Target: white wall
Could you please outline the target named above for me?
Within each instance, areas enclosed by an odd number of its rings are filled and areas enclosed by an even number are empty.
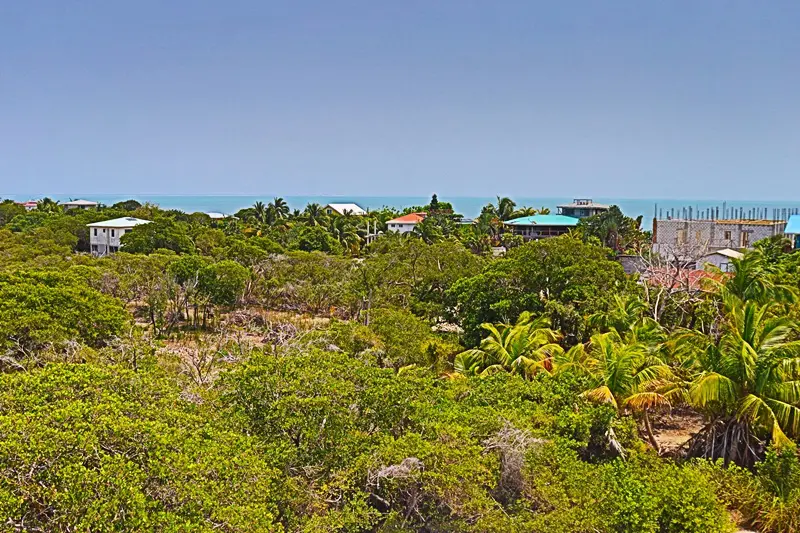
[[[388,231],[391,231],[401,233],[405,233],[412,232],[417,224],[415,223],[388,223],[387,226]]]
[[[728,272],[732,270],[732,259],[726,256],[719,254],[710,254],[700,259],[697,263],[696,268],[703,269],[708,264],[715,266],[724,272]]]
[[[90,237],[90,248],[93,254],[98,255],[105,255],[118,250],[121,245],[120,238],[123,234],[132,229],[132,227],[126,228],[113,228],[89,227]]]

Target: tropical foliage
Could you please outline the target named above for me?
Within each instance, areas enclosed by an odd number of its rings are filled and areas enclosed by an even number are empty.
[[[131,201],[90,210],[68,210],[51,200],[30,211],[10,202],[0,202],[0,527],[12,531],[380,531],[726,532],[738,525],[766,532],[795,532],[800,524],[800,463],[795,447],[800,437],[800,256],[773,238],[692,289],[671,286],[669,303],[653,282],[625,274],[615,257],[620,251],[647,257],[646,238],[638,224],[615,212],[582,222],[570,235],[529,243],[504,232],[503,221],[540,212],[500,197],[467,225],[449,203],[433,196],[429,204],[408,209],[429,213],[417,231],[404,235],[386,233],[386,221],[401,213],[387,208],[362,215],[328,213],[319,203],[293,211],[281,197],[258,203],[223,221]],[[122,252],[101,258],[90,256],[86,223],[129,215],[154,221],[126,233]],[[489,252],[500,243],[508,250],[499,258]],[[682,433],[677,445],[664,436],[670,431]],[[689,433],[680,425],[688,420],[697,426]]]

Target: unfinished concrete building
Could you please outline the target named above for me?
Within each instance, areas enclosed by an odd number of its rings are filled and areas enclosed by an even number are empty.
[[[752,248],[753,244],[762,239],[783,234],[787,222],[782,220],[714,219],[695,220],[686,219],[653,220],[653,251],[665,255],[680,257],[703,254],[723,249],[739,250]]]

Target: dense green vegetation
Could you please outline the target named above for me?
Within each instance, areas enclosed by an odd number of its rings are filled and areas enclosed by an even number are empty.
[[[434,197],[429,205],[409,208],[431,212],[422,229],[406,236],[385,234],[367,244],[367,225],[381,229],[397,212],[388,209],[362,216],[328,216],[318,204],[293,213],[281,198],[240,211],[235,219],[216,220],[129,201],[96,210],[66,211],[48,200],[30,213],[10,202],[0,202],[0,531],[159,531],[682,532],[727,532],[743,526],[767,533],[800,529],[800,467],[795,444],[800,436],[800,257],[777,239],[763,242],[734,265],[734,273],[712,277],[701,292],[657,287],[625,273],[615,259],[616,252],[646,252],[647,235],[617,210],[582,222],[570,235],[524,244],[504,233],[501,221],[538,212],[501,197],[472,224],[462,224],[450,205]],[[87,223],[123,216],[153,220],[124,235],[124,251],[101,259],[89,255]],[[676,446],[661,438],[663,427],[691,420],[700,424]],[[491,246],[506,244],[506,256],[492,258]]]

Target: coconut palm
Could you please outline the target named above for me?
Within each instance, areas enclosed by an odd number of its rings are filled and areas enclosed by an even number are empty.
[[[274,213],[275,220],[282,220],[288,218],[290,211],[288,204],[286,203],[284,199],[280,197],[276,197],[269,205]]]
[[[797,331],[797,324],[785,317],[776,317],[770,314],[774,304],[760,305],[752,300],[731,309],[726,318],[723,334],[717,339],[694,333],[683,334],[676,343],[678,348],[693,355],[688,361],[697,371],[688,388],[689,402],[709,418],[709,423],[693,443],[692,452],[710,458],[721,458],[744,465],[752,465],[761,452],[765,440],[771,440],[775,445],[784,446],[800,435],[800,341],[791,340]]]
[[[728,306],[735,305],[737,301],[742,302],[752,301],[763,305],[774,301],[789,302],[794,302],[797,298],[796,290],[789,286],[775,283],[769,272],[762,253],[758,249],[747,252],[742,259],[732,259],[732,276],[709,281],[713,286],[714,284]]]
[[[327,217],[325,213],[324,209],[320,204],[316,203],[309,203],[306,207],[303,213],[306,223],[313,226],[317,226],[322,225],[325,221]]]
[[[420,223],[416,224],[411,234],[424,240],[426,243],[431,244],[440,241],[445,237],[441,227],[436,222],[434,219],[429,217],[422,220]]]
[[[663,327],[651,318],[645,315],[649,308],[647,304],[636,296],[623,297],[615,294],[613,298],[614,303],[609,310],[595,313],[589,316],[587,320],[587,326],[591,329],[603,332],[614,330],[628,343],[642,343],[651,351],[657,351],[667,339]]]
[[[654,437],[648,414],[652,409],[670,407],[670,397],[674,389],[671,385],[672,371],[661,359],[651,353],[647,346],[639,342],[628,343],[613,329],[611,332],[593,335],[588,345],[581,354],[582,360],[576,366],[579,371],[583,371],[588,379],[589,387],[582,395],[590,401],[609,404],[619,411],[628,409],[642,416],[648,439],[655,449],[660,448]]]
[[[518,218],[523,217],[534,216],[538,214],[538,210],[532,207],[524,206],[514,211],[514,212],[511,218]]]
[[[514,215],[514,211],[516,206],[515,202],[511,198],[505,197],[501,197],[497,196],[497,207],[496,212],[499,218],[504,221],[512,219]]]
[[[562,353],[563,349],[556,343],[562,336],[548,327],[549,323],[546,318],[532,319],[530,313],[524,312],[515,325],[501,324],[483,324],[482,328],[490,334],[481,341],[479,348],[465,351],[457,355],[454,362],[456,372],[466,375],[484,375],[499,371],[508,371],[530,377],[540,369],[551,371],[553,358]]]
[[[48,213],[55,213],[60,211],[60,206],[58,201],[55,201],[48,197],[38,200],[36,210]]]
[[[267,215],[267,208],[265,204],[260,201],[256,201],[252,207],[253,211],[253,215],[257,222],[262,223],[262,224],[266,223]]]
[[[360,242],[360,237],[357,229],[351,219],[342,216],[332,217],[329,224],[328,230],[335,239],[347,248],[352,250],[357,249]]]

